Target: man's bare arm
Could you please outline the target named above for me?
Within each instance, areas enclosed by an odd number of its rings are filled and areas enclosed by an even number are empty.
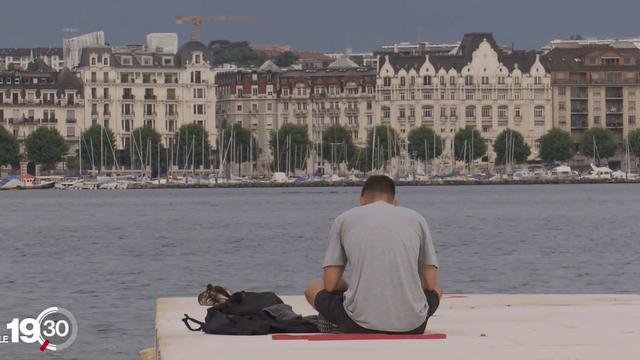
[[[440,285],[438,277],[438,271],[437,267],[430,265],[426,265],[421,268],[420,272],[420,276],[423,290],[430,291],[434,290],[438,293],[439,297],[442,297],[443,291]]]
[[[323,279],[324,289],[329,292],[334,292],[347,291],[348,285],[344,279],[342,278],[345,268],[344,266],[328,266],[324,268]]]

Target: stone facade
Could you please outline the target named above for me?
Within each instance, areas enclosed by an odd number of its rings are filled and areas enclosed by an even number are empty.
[[[594,127],[602,127],[611,130],[622,150],[623,142],[629,132],[637,128],[638,116],[636,107],[640,98],[640,50],[630,43],[610,43],[596,44],[560,44],[552,49],[544,56],[552,75],[554,120],[554,126],[569,132],[577,144],[586,129]],[[587,165],[591,160],[579,155],[574,158],[576,165]],[[621,150],[612,161],[617,168],[624,155]]]
[[[211,53],[201,42],[191,41],[182,46],[176,54],[168,53],[157,53],[142,47],[133,47],[121,49],[113,49],[109,47],[89,47],[82,50],[80,64],[77,69],[84,84],[86,121],[84,125],[100,124],[114,131],[119,149],[125,147],[132,131],[136,128],[147,125],[152,127],[161,134],[167,146],[179,127],[185,124],[194,123],[203,125],[209,134],[211,144],[215,144],[217,133],[215,123],[215,102],[214,73],[211,67]]]
[[[62,136],[69,142],[70,148],[69,153],[73,153],[77,147],[84,117],[84,99],[82,82],[71,72],[65,69],[59,72],[0,71],[0,120],[5,128],[22,142],[39,126],[45,126],[57,129]]]
[[[409,132],[416,127],[425,126],[432,128],[446,141],[444,154],[449,155],[452,138],[457,130],[468,126],[478,128],[488,145],[488,160],[494,160],[492,145],[498,134],[507,128],[520,131],[532,150],[531,158],[536,158],[538,149],[537,140],[552,128],[552,106],[551,77],[543,65],[539,53],[508,51],[497,46],[491,34],[467,34],[457,48],[446,54],[420,54],[414,55],[387,53],[380,55],[376,90],[376,117],[383,124],[388,124],[398,131],[401,138],[406,138]]]
[[[335,124],[343,125],[351,131],[355,143],[360,146],[365,146],[367,133],[375,123],[374,115],[375,85],[375,69],[360,67],[347,59],[341,58],[323,69],[293,70],[282,70],[271,65],[252,70],[244,70],[220,73],[216,76],[218,103],[217,117],[219,126],[226,126],[236,123],[252,130],[262,149],[262,162],[267,164],[270,158],[269,141],[270,132],[284,124],[289,123],[307,126],[309,139],[314,143],[319,143],[324,129]]]

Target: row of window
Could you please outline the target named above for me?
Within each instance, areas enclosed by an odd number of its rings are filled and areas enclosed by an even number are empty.
[[[466,75],[464,78],[464,84],[468,86],[480,84],[481,85],[491,85],[490,76],[480,76],[478,81],[473,75]],[[440,86],[445,86],[447,85],[454,86],[458,85],[459,79],[462,77],[456,76],[448,76],[448,83],[446,76],[438,76]],[[415,76],[409,77],[407,82],[407,77],[401,76],[399,79],[399,86],[415,86],[417,81]],[[434,83],[434,77],[430,75],[426,75],[422,77],[422,86],[432,86]],[[507,76],[497,76],[495,83],[499,85],[507,85]],[[392,85],[392,77],[383,77],[383,86],[388,87]],[[534,85],[541,85],[543,82],[543,76],[534,76]],[[518,76],[514,76],[512,83],[515,85],[521,85],[521,78]]]
[[[457,117],[457,107],[440,107],[440,117]],[[497,108],[498,119],[507,119],[509,110],[507,105],[502,105]],[[424,106],[422,109],[422,117],[430,119],[434,117],[434,106]],[[493,118],[493,106],[483,106],[481,109],[481,114],[482,118]],[[534,119],[543,119],[545,110],[544,106],[534,106]],[[465,118],[476,118],[476,106],[467,106],[465,109]],[[381,110],[383,119],[390,119],[391,115],[391,109],[388,107],[382,107]],[[401,119],[407,118],[407,112],[405,108],[399,108],[398,112],[400,120]],[[517,106],[514,109],[514,118],[522,118],[521,107]],[[409,118],[415,118],[416,111],[414,107],[409,107],[408,110]]]

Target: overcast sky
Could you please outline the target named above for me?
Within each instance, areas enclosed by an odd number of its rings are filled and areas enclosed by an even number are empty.
[[[517,49],[536,49],[555,38],[565,38],[572,34],[605,37],[640,36],[640,0],[632,0],[373,0],[125,0],[0,0],[0,47],[61,46],[62,28],[76,28],[82,33],[99,30],[105,31],[107,41],[114,45],[123,45],[143,42],[148,32],[177,32],[181,43],[189,39],[191,26],[187,25],[175,25],[173,20],[176,15],[262,15],[262,20],[247,22],[235,22],[203,25],[203,41],[214,39],[246,40],[256,44],[289,44],[300,50],[338,51],[349,47],[357,51],[371,50],[381,45],[404,41],[452,42],[459,40],[465,32],[493,32],[499,44],[508,45],[514,42]]]

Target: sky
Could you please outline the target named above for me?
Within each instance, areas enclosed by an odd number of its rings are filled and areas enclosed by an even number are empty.
[[[255,44],[288,44],[299,50],[336,51],[352,48],[354,52],[371,51],[380,46],[406,41],[452,42],[459,41],[465,32],[492,32],[500,45],[514,45],[516,49],[538,49],[553,39],[566,38],[573,34],[615,38],[640,36],[640,0],[630,0],[384,0],[191,0],[0,0],[0,47],[62,46],[63,28],[76,28],[79,34],[103,29],[108,43],[115,45],[144,43],[146,34],[154,32],[177,32],[181,43],[190,39],[191,25],[174,25],[174,17],[180,15],[239,15],[260,16],[261,20],[203,24],[202,39],[204,43],[214,39],[245,40]]]

